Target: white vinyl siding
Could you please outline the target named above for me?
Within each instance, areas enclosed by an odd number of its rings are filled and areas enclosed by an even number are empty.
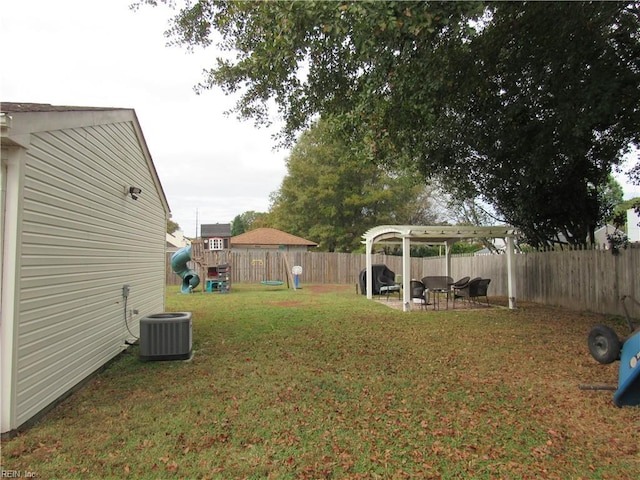
[[[133,121],[78,128],[49,131],[33,134],[27,151],[24,182],[20,265],[17,385],[17,425],[22,424],[122,351],[125,340],[133,340],[126,327],[122,287],[126,284],[130,286],[127,310],[137,309],[140,313],[129,319],[129,328],[137,337],[139,329],[139,319],[146,315],[164,311],[164,291],[166,212]],[[138,200],[134,200],[127,194],[130,186],[142,188]]]
[[[632,209],[627,210],[627,232],[629,241],[634,242],[640,242],[640,217],[633,208]]]

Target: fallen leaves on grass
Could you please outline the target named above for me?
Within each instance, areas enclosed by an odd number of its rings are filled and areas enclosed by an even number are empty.
[[[175,311],[194,311],[194,361],[141,363],[132,355],[113,364],[97,381],[62,404],[42,422],[3,445],[4,469],[38,471],[43,478],[59,476],[107,478],[126,475],[138,478],[252,478],[625,478],[637,473],[640,437],[637,409],[613,407],[610,392],[579,391],[580,383],[616,382],[617,365],[600,365],[591,360],[585,342],[591,325],[605,322],[598,316],[523,304],[518,310],[484,309],[475,311],[397,312],[353,294],[352,288],[311,287],[296,291],[245,291],[240,286],[231,294],[169,297],[167,302]]]

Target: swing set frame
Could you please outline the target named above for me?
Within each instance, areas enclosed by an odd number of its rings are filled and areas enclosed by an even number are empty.
[[[261,259],[254,259],[250,261],[253,268],[254,267],[260,264],[263,268],[263,280],[260,281],[261,284],[267,286],[280,286],[284,285],[285,281],[279,280],[273,280],[265,278],[266,276],[266,270],[265,261]],[[289,289],[294,281],[291,278],[291,274],[292,275],[288,260],[284,254],[279,253],[277,254],[282,260],[282,265],[284,269],[287,287]]]

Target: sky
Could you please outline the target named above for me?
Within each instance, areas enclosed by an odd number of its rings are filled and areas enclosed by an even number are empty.
[[[0,100],[78,106],[131,108],[135,110],[170,207],[173,221],[178,223],[186,236],[196,236],[198,224],[227,223],[246,211],[266,212],[269,208],[269,194],[278,190],[286,173],[285,160],[290,152],[274,149],[276,143],[272,137],[279,127],[256,128],[251,121],[242,121],[224,114],[238,100],[215,88],[196,96],[193,87],[203,79],[202,70],[213,66],[218,53],[213,46],[190,53],[181,47],[168,47],[164,34],[172,13],[164,4],[154,8],[146,6],[134,12],[129,7],[133,0],[0,0]],[[640,195],[640,186],[629,185],[625,173],[614,174],[623,187],[625,200]]]
[[[251,121],[240,121],[233,115],[224,114],[237,100],[216,89],[197,95],[192,88],[203,79],[202,70],[213,65],[217,54],[214,47],[189,53],[182,47],[168,47],[164,34],[172,12],[166,6],[143,7],[136,11],[128,9],[133,0],[0,0],[0,101],[44,103],[58,105],[134,108],[170,207],[173,221],[178,223],[186,236],[195,236],[197,224],[230,223],[234,217],[247,211],[267,212],[269,208],[269,194],[279,189],[286,172],[285,161],[289,152],[285,150],[273,150],[277,143],[272,138],[278,128],[256,128]]]

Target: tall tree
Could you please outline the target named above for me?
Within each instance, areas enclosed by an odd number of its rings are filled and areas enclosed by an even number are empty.
[[[290,141],[319,114],[341,121],[345,129],[368,141],[370,156],[380,164],[410,166],[428,177],[440,177],[459,198],[481,197],[513,225],[520,227],[533,245],[547,244],[558,231],[572,242],[582,242],[600,220],[600,192],[628,144],[639,144],[640,118],[640,4],[636,2],[461,2],[395,1],[355,2],[295,1],[267,2],[202,0],[195,3],[187,2],[174,18],[169,33],[176,43],[189,46],[217,44],[230,53],[208,71],[199,89],[218,87],[240,95],[235,112],[258,123],[269,123],[269,105],[273,99],[285,123],[282,136]],[[154,5],[158,0],[140,0]]]
[[[215,44],[222,53],[214,67],[208,70],[198,90],[219,87],[226,92],[241,95],[234,110],[243,119],[254,119],[258,124],[270,122],[270,108],[274,101],[284,122],[283,137],[292,144],[297,133],[309,126],[317,114],[343,115],[352,121],[352,127],[371,132],[391,119],[388,105],[396,103],[399,108],[392,117],[399,121],[409,114],[427,114],[432,100],[428,94],[412,104],[401,102],[402,98],[415,100],[440,74],[435,71],[441,60],[432,53],[435,46],[457,37],[460,30],[469,30],[468,21],[482,14],[484,7],[481,2],[367,1],[287,1],[201,0],[194,3],[186,0],[171,21],[167,34],[173,43],[190,48]],[[176,0],[138,0],[136,4],[176,4]],[[396,96],[393,102],[387,101],[390,93]]]
[[[609,175],[608,181],[605,187],[600,191],[600,200],[602,224],[612,222],[614,218],[615,212],[618,206],[623,203],[624,192],[622,187],[616,180],[613,175]]]
[[[631,183],[640,186],[640,150],[636,150],[635,153],[638,159],[637,163],[629,169],[628,173]],[[634,208],[636,212],[640,215],[640,197],[636,197],[630,208]]]
[[[277,228],[318,242],[320,250],[351,252],[360,246],[362,233],[377,224],[432,223],[434,219],[429,209],[429,203],[424,184],[414,175],[400,175],[367,161],[362,153],[358,154],[345,138],[327,122],[320,121],[302,134],[287,160],[287,173],[279,190],[272,195],[272,206],[269,216],[270,223]]]
[[[531,244],[538,245],[550,244],[560,231],[571,243],[584,243],[598,225],[611,214],[612,205],[608,197],[612,166],[619,164],[631,143],[638,143],[640,130],[640,57],[638,25],[638,5],[609,2],[584,3],[580,2],[505,2],[494,5],[487,25],[479,27],[479,34],[471,43],[458,45],[459,54],[450,65],[450,76],[459,86],[458,91],[442,90],[441,95],[450,97],[444,103],[447,108],[436,120],[440,134],[434,150],[441,155],[439,164],[451,167],[445,179],[452,190],[469,197],[480,195],[511,223],[520,227]]]
[[[617,228],[628,228],[627,221],[627,210],[632,209],[639,211],[640,203],[640,197],[636,197],[619,203],[615,206],[612,216],[611,221]]]
[[[174,221],[169,218],[168,220],[167,218],[167,233],[172,234],[178,230],[180,229],[180,227],[178,223]]]
[[[268,214],[261,212],[251,211],[247,211],[238,215],[233,219],[232,224],[232,235],[236,236],[237,235],[244,233],[260,226],[262,226],[262,219]]]

